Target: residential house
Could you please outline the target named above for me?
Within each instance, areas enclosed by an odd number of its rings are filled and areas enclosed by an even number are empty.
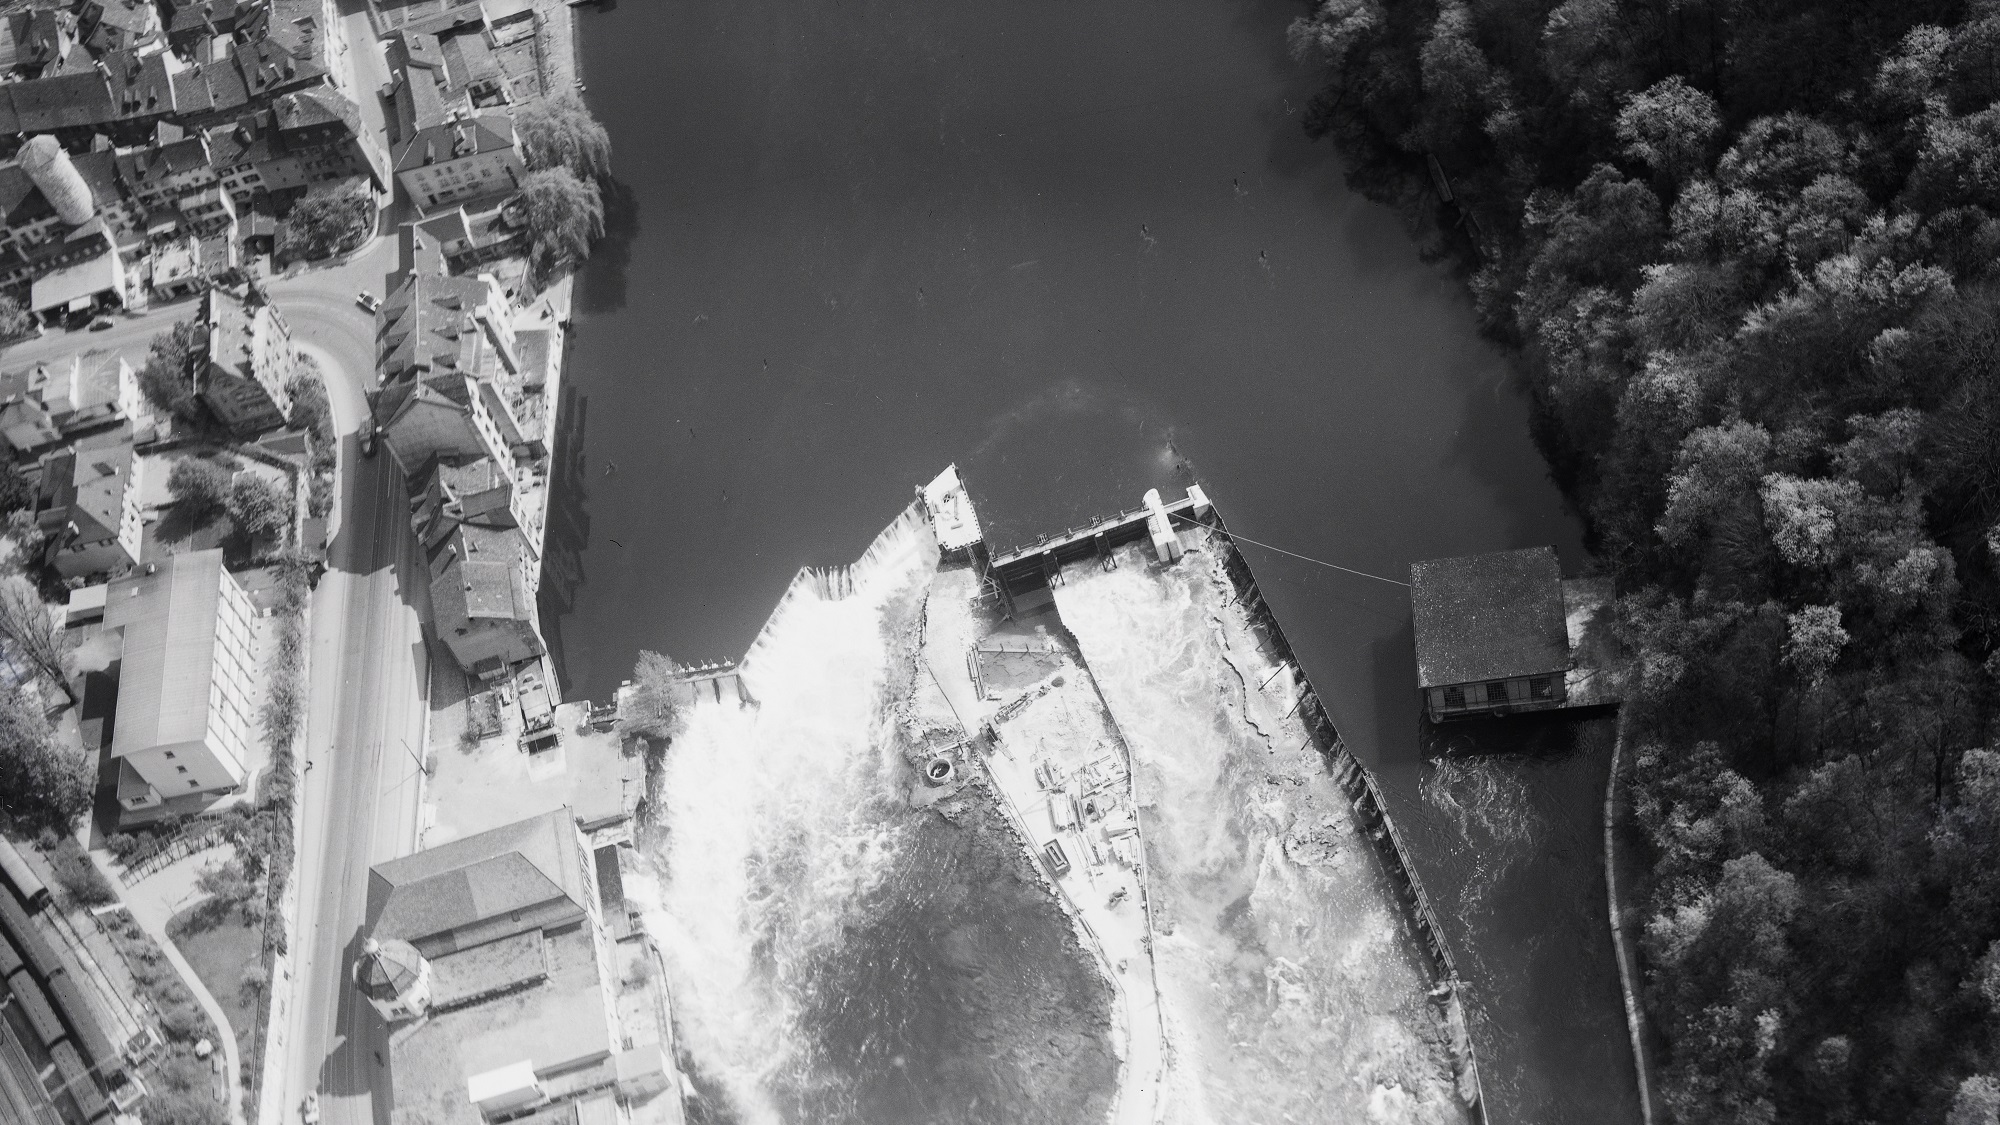
[[[504,676],[515,664],[541,656],[547,650],[538,632],[538,616],[531,576],[535,563],[527,542],[517,528],[461,523],[428,551],[433,629],[465,673],[485,680]]]
[[[117,795],[123,811],[144,818],[188,810],[243,787],[250,773],[257,707],[253,623],[256,611],[247,592],[224,568],[222,550],[212,549],[170,556],[147,573],[113,582],[107,594],[104,627],[121,631],[122,652],[111,757],[118,763]]]
[[[55,7],[32,7],[14,11],[5,17],[8,43],[12,50],[7,71],[20,78],[29,79],[63,70],[78,45],[78,22],[74,13]]]
[[[390,1039],[394,1125],[480,1125],[537,1111],[536,1121],[610,1121],[627,1119],[624,1106],[656,1099],[652,1120],[679,1122],[680,1079],[675,1068],[665,995],[658,982],[657,963],[644,935],[618,941],[605,924],[607,912],[624,912],[614,853],[607,881],[567,806],[377,865],[369,873],[368,940],[356,969],[356,987],[369,1002],[401,1025]],[[621,998],[619,980],[636,981],[643,995]]]
[[[257,193],[305,189],[315,184],[363,176],[376,191],[388,185],[387,161],[366,129],[354,104],[328,86],[277,97],[270,109],[248,113],[230,124],[211,127],[205,134],[222,187],[230,193],[240,209],[249,205]]]
[[[165,45],[164,30],[158,8],[149,0],[84,0],[76,9],[79,38],[92,55],[97,56],[120,51],[155,53]]]
[[[397,179],[423,212],[513,193],[527,173],[511,116],[496,112],[474,116],[460,115],[420,126],[397,146],[394,165]]]
[[[473,214],[461,206],[439,211],[431,216],[405,227],[415,241],[426,242],[438,252],[451,272],[468,272],[488,263],[508,257],[525,256],[530,240],[526,224],[517,220],[506,206],[498,206]]]
[[[481,383],[502,370],[516,368],[511,320],[503,293],[492,276],[448,277],[413,270],[378,312],[377,357],[382,386],[372,398],[375,419],[386,444],[406,474],[413,475],[433,458],[470,459],[486,456],[503,466],[512,465],[512,446],[504,433],[512,424],[495,416],[492,397],[481,390]]]
[[[42,457],[35,509],[36,528],[47,538],[50,565],[65,579],[126,572],[140,561],[144,532],[132,440],[124,434],[115,432],[79,441],[75,447]]]
[[[195,391],[218,418],[238,435],[251,435],[288,423],[292,403],[285,383],[298,371],[299,356],[285,320],[262,292],[254,287],[240,294],[218,286],[205,294],[201,325],[206,335],[206,356],[196,369]]]
[[[137,386],[136,374],[120,353],[108,350],[97,350],[0,374],[0,438],[15,455],[32,453],[65,438],[76,438],[130,418],[126,405]]]

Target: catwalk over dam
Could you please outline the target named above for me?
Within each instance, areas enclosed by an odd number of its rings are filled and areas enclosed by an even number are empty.
[[[661,769],[650,925],[663,947],[704,1119],[749,1122],[1171,1122],[1463,1123],[1484,1120],[1456,974],[1366,772],[1344,751],[1215,512],[1197,491],[1162,539],[1149,511],[1109,527],[1090,555],[1039,568],[1045,597],[1024,597],[991,565],[968,494],[948,470],[849,567],[800,571],[740,664],[691,672],[683,723]]]

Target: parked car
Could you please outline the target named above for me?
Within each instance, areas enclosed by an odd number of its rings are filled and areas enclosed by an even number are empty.
[[[115,323],[108,317],[100,317],[89,323],[89,330],[94,332],[111,329]]]
[[[301,1106],[301,1114],[303,1125],[318,1125],[320,1118],[320,1109],[317,1091],[312,1091],[307,1094]]]
[[[371,293],[364,290],[357,295],[357,304],[364,310],[371,314],[376,313],[380,307],[380,301]]]
[[[372,457],[376,447],[377,427],[372,418],[362,426],[358,435],[358,442],[360,451],[364,457]]]

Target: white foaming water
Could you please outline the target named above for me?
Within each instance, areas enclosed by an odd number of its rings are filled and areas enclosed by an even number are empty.
[[[1280,683],[1260,688],[1270,661],[1256,649],[1212,554],[1197,552],[1171,567],[1156,567],[1127,551],[1114,571],[1072,566],[1056,591],[1058,608],[1132,751],[1147,849],[1163,1013],[1172,1054],[1166,1120],[1177,1125],[1218,1125],[1223,1122],[1446,1123],[1464,1119],[1450,1089],[1451,1072],[1427,1017],[1426,980],[1400,928],[1394,902],[1353,822],[1350,807],[1288,708],[1294,697]]]
[[[936,563],[935,543],[924,523],[904,518],[886,530],[852,572],[852,596],[825,601],[804,576],[792,585],[746,661],[743,680],[758,705],[744,708],[707,702],[692,708],[666,756],[658,811],[667,841],[650,857],[661,877],[642,917],[665,955],[682,1046],[705,1079],[721,1088],[737,1118],[762,1125],[783,1119],[772,1093],[776,1079],[793,1086],[810,1080],[810,1048],[796,1032],[804,963],[838,939],[846,906],[873,890],[893,866],[901,834],[880,803],[894,794],[898,767],[887,712],[894,653],[884,634],[888,611],[928,578]]]

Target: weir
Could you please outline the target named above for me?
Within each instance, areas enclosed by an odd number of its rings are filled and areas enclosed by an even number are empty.
[[[1465,987],[1429,899],[1373,775],[1346,746],[1264,598],[1249,560],[1239,550],[1221,515],[1197,486],[1184,498],[1161,505],[1168,520],[1209,529],[1225,555],[1225,570],[1240,602],[1265,641],[1296,678],[1300,693],[1295,709],[1362,822],[1395,895],[1404,924],[1423,956],[1433,983],[1431,994],[1450,1039],[1458,1093],[1475,1121],[1485,1123],[1484,1098],[1463,995]],[[1147,503],[989,557],[983,568],[985,580],[1010,613],[1031,610],[1055,601],[1050,587],[1061,584],[1063,564],[1096,560],[1107,568],[1115,565],[1112,549],[1148,538],[1155,507]],[[975,548],[972,555],[977,564],[982,553]]]
[[[784,1014],[873,983],[794,993],[783,977],[760,984],[761,949],[778,940],[792,972],[894,971],[958,958],[1045,996],[1020,1012],[923,1023],[920,993],[877,996],[865,1043],[924,1029],[983,1057],[995,1027],[1046,1056],[1003,1084],[1023,1109],[1070,1097],[1055,1118],[1123,1125],[1197,1125],[1344,1105],[1352,1120],[1486,1121],[1458,970],[1373,777],[1347,750],[1222,521],[1198,489],[990,557],[956,474],[905,509],[852,565],[799,570],[741,661],[683,668],[678,678],[691,706],[658,789],[667,823],[661,910],[649,914],[678,989],[696,1071],[720,1082],[753,1119],[777,1120],[786,1085],[768,1078],[775,1057],[808,1089],[906,1090],[885,1059],[836,1075],[824,1070],[824,1030]],[[937,869],[897,859],[978,838],[1011,852],[991,831],[1002,824],[1023,876],[976,880],[950,895],[923,884]],[[912,910],[989,904],[1009,919],[987,934],[985,917],[876,929],[871,902]],[[925,951],[913,962],[863,934],[969,934],[991,948]],[[1041,927],[1037,956],[1016,949],[1020,927],[1044,905],[1007,899],[1040,886],[1068,923]],[[1046,1087],[1012,1085],[1054,1067],[1073,1079]],[[772,780],[741,784],[744,761]],[[1075,1080],[1110,1066],[1113,1082]]]

